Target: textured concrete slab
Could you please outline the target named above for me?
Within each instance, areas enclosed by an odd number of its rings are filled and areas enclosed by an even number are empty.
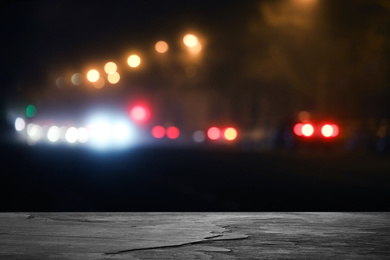
[[[0,259],[182,259],[241,258],[245,259],[258,258],[302,258],[383,259],[390,256],[390,213],[384,213],[31,213],[0,213]]]

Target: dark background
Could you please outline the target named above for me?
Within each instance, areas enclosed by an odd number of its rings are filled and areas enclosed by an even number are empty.
[[[389,193],[388,134],[381,138],[385,148],[375,150],[379,126],[388,130],[389,104],[389,59],[390,5],[385,1],[265,1],[2,1],[0,20],[1,25],[0,61],[2,150],[1,211],[334,211],[388,211]],[[103,153],[72,147],[30,146],[15,141],[13,119],[28,104],[36,104],[39,113],[56,110],[55,104],[63,104],[66,111],[75,116],[91,104],[102,102],[114,103],[124,97],[137,95],[152,99],[155,122],[170,121],[188,128],[198,124],[234,123],[244,132],[260,127],[278,129],[295,119],[299,111],[306,110],[335,120],[342,126],[343,139],[336,148],[329,145],[290,149],[276,145],[267,150],[253,149],[244,138],[233,145],[184,147],[173,143],[163,146],[143,146],[128,150]],[[111,59],[120,60],[131,49],[142,50],[146,67],[137,74],[123,74],[120,88],[114,92],[105,89],[94,95],[79,89],[58,89],[55,83],[56,78]],[[197,64],[181,60],[181,37],[188,31],[198,32],[206,40],[201,59]],[[165,39],[170,45],[171,59],[167,65],[156,63],[149,53],[158,39]],[[196,78],[186,76],[185,71],[189,67],[197,71]],[[346,143],[360,143],[347,150]]]

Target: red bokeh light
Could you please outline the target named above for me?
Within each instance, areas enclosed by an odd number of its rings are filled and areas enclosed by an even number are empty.
[[[137,105],[139,106],[134,106],[130,111],[130,115],[133,120],[136,121],[140,122],[145,121],[149,118],[150,114],[148,110],[148,109],[143,106]]]
[[[295,125],[293,129],[294,133],[298,136],[302,136],[303,135],[302,130],[303,124],[301,123],[299,123]]]
[[[219,128],[215,127],[211,127],[207,132],[207,134],[208,138],[212,140],[216,140],[220,138],[221,132],[221,130]]]
[[[333,124],[326,124],[322,126],[321,131],[322,135],[327,138],[332,137],[336,137],[339,133],[339,127],[337,125]]]
[[[168,127],[166,131],[166,133],[167,137],[171,139],[175,139],[179,137],[180,133],[179,129],[173,126],[169,127]]]
[[[339,127],[337,125],[333,124],[331,125],[333,129],[333,132],[332,137],[335,137],[339,135]]]
[[[152,128],[151,132],[153,136],[153,137],[158,138],[162,138],[164,137],[166,132],[164,127],[160,126],[156,126]]]

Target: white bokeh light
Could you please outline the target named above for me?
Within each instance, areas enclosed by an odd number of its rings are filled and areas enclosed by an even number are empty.
[[[77,140],[79,136],[78,129],[74,127],[70,127],[66,132],[66,133],[65,137],[67,142],[70,143],[75,143]]]
[[[25,123],[24,119],[23,119],[19,117],[17,119],[16,117],[15,124],[15,129],[18,131],[22,131],[25,127]]]
[[[111,133],[111,131],[109,123],[103,120],[99,120],[91,124],[91,138],[92,138],[94,142],[100,143],[104,143],[109,141]]]
[[[30,138],[35,141],[38,141],[42,136],[43,132],[41,126],[30,123],[27,127],[27,133]]]
[[[129,138],[130,134],[130,127],[126,124],[123,122],[119,122],[121,123],[116,123],[113,127],[112,132],[114,139],[119,140],[126,140]]]
[[[87,129],[83,127],[80,127],[78,130],[78,140],[80,143],[84,143],[88,141],[89,137],[89,135]]]
[[[57,126],[51,126],[48,131],[47,136],[48,140],[51,142],[57,142],[59,140],[60,136],[60,128]]]

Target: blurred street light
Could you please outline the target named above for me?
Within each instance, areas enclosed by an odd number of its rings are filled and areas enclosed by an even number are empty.
[[[192,48],[196,46],[197,44],[198,46],[199,41],[197,37],[195,35],[191,34],[188,34],[183,37],[183,42],[188,48]]]
[[[167,52],[169,47],[167,43],[164,41],[158,41],[155,45],[155,50],[159,53],[163,53]]]
[[[107,62],[105,65],[104,69],[107,74],[111,74],[115,73],[117,69],[117,65],[113,62]]]
[[[114,72],[114,73],[108,75],[107,78],[108,82],[112,84],[115,84],[119,82],[120,78],[120,76],[118,72]]]
[[[141,62],[141,60],[139,56],[137,55],[131,55],[129,56],[127,61],[129,66],[134,68],[139,66]]]
[[[91,82],[96,82],[99,78],[100,76],[98,71],[93,69],[91,70],[89,70],[87,74],[87,79]]]

